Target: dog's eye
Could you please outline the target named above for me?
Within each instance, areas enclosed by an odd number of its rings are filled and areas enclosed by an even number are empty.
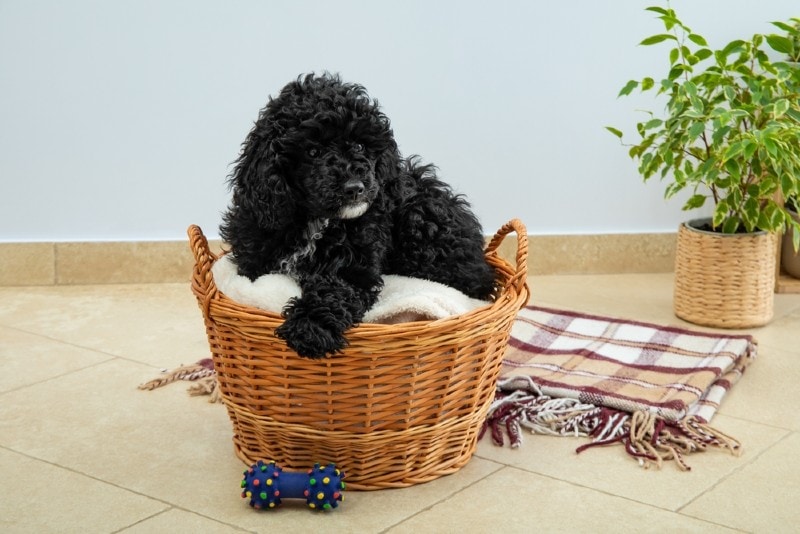
[[[315,157],[319,156],[320,152],[320,151],[317,147],[312,147],[307,150],[307,154],[311,157],[315,158]]]
[[[354,143],[352,146],[352,150],[357,153],[360,153],[364,151],[364,147],[362,144],[358,143]]]

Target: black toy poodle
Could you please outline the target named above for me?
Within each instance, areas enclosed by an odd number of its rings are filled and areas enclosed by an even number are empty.
[[[230,179],[233,202],[223,217],[220,235],[228,244],[239,273],[253,280],[264,274],[280,272],[292,276],[301,286],[301,296],[289,302],[283,312],[284,322],[275,333],[302,357],[318,358],[338,352],[347,345],[345,330],[360,322],[380,294],[383,274],[395,274],[432,280],[451,286],[474,298],[491,299],[495,288],[495,274],[484,258],[482,229],[466,200],[437,178],[433,166],[420,164],[417,158],[401,158],[389,121],[362,86],[341,81],[337,75],[308,75],[286,85],[277,97],[270,99],[244,142]]]

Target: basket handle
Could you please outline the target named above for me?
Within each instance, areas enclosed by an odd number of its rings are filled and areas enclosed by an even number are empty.
[[[523,291],[527,278],[527,267],[528,245],[527,230],[523,222],[518,219],[512,219],[498,230],[494,237],[492,238],[486,248],[486,254],[497,254],[497,250],[507,234],[515,232],[517,236],[516,269],[514,275],[507,281],[506,288],[513,286],[518,293]]]
[[[205,315],[203,316],[208,317],[208,313],[211,300],[216,296],[218,290],[213,279],[211,268],[217,257],[210,249],[207,240],[199,226],[195,225],[191,225],[187,230],[190,248],[193,254],[195,262],[192,278],[192,290],[200,302]]]

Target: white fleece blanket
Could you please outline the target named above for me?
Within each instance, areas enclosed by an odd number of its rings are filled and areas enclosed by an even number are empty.
[[[384,287],[375,305],[366,313],[363,322],[393,324],[423,320],[434,320],[462,314],[490,303],[472,298],[455,289],[436,282],[396,275],[385,275],[384,280]],[[229,255],[224,255],[212,266],[212,273],[218,289],[227,296],[239,303],[276,313],[280,313],[290,299],[301,295],[300,287],[295,280],[285,274],[270,274],[264,275],[253,281],[239,274]]]

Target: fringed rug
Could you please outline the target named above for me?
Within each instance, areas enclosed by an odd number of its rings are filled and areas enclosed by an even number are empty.
[[[577,452],[599,445],[620,444],[646,468],[673,459],[681,469],[689,470],[683,455],[711,448],[726,449],[737,456],[742,451],[739,442],[708,425],[727,391],[738,381],[746,367],[756,357],[756,343],[751,336],[711,333],[532,306],[522,309],[514,323],[496,394],[483,430],[489,432],[497,445],[504,445],[506,435],[512,448],[522,444],[522,429],[541,434],[590,437],[592,441],[578,448]]]
[[[682,469],[689,470],[683,455],[712,448],[727,450],[736,456],[741,453],[741,443],[708,425],[727,391],[737,382],[756,355],[756,341],[749,335],[723,335],[533,306],[522,309],[513,326],[495,398],[481,434],[489,433],[496,444],[501,446],[508,440],[512,448],[522,445],[523,429],[538,434],[588,437],[591,441],[578,447],[577,452],[601,445],[619,444],[645,468],[672,460]],[[211,359],[205,359],[171,371],[163,370],[160,377],[141,385],[139,389],[152,389],[180,380],[195,381],[188,391],[192,395],[210,395],[209,402],[219,402],[219,397]]]
[[[138,388],[144,390],[152,390],[174,382],[182,380],[196,382],[188,388],[189,394],[193,396],[209,395],[209,402],[221,402],[220,398],[212,358],[205,358],[192,365],[182,365],[173,370],[163,369],[160,377],[139,385]]]

